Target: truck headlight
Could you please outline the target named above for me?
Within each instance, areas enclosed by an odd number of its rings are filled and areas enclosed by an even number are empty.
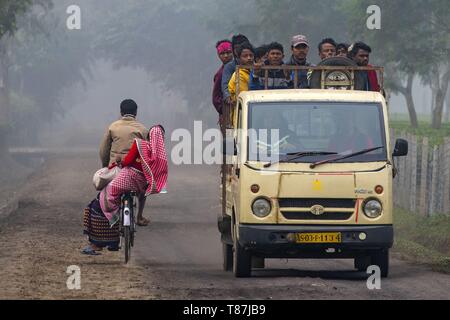
[[[255,200],[252,205],[252,210],[255,216],[256,215],[258,217],[263,218],[269,215],[271,211],[271,204],[267,199],[263,198],[259,198]]]
[[[372,199],[368,201],[363,205],[363,210],[365,215],[370,218],[375,218],[379,217],[382,213],[382,205],[379,200],[374,199]]]

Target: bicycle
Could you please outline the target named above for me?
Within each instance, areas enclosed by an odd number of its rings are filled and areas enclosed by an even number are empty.
[[[120,224],[121,248],[124,248],[125,260],[126,265],[130,259],[131,255],[131,249],[134,245],[134,240],[136,229],[136,224],[135,213],[136,203],[135,199],[138,193],[134,192],[128,192],[122,195],[121,201],[120,220]]]

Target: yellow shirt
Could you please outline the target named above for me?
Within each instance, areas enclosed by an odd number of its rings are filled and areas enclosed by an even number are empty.
[[[239,90],[240,92],[247,91],[249,90],[249,86],[248,86],[250,78],[250,70],[244,69],[240,69],[239,72]],[[236,96],[236,71],[232,76],[229,82],[228,87],[233,101],[236,101],[237,97]]]
[[[250,74],[250,70],[246,69],[240,69],[239,72],[239,93],[241,92],[248,91],[249,89]],[[236,71],[232,76],[229,82],[228,86],[232,101],[235,102],[237,101],[236,90]],[[234,106],[231,111],[231,117],[233,125],[236,129],[237,121],[237,117],[236,106]]]

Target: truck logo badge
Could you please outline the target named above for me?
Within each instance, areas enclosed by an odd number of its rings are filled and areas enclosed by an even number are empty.
[[[312,207],[311,206],[310,212],[311,210],[311,213],[317,216],[319,216],[323,214],[324,214],[325,210],[326,209],[322,206],[320,205],[316,205]]]
[[[320,181],[321,180],[315,180],[313,184],[313,190],[316,191],[322,191],[323,187],[322,189],[322,185]]]

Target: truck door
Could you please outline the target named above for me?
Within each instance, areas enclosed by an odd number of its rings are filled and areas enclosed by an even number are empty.
[[[234,137],[236,145],[237,155],[233,156],[231,172],[230,171],[231,181],[231,189],[229,190],[230,194],[228,195],[230,199],[234,199],[234,204],[238,205],[239,199],[239,183],[241,166],[240,162],[242,143],[242,104],[240,101],[238,105],[237,116],[237,124],[236,129],[238,129],[234,131]]]

